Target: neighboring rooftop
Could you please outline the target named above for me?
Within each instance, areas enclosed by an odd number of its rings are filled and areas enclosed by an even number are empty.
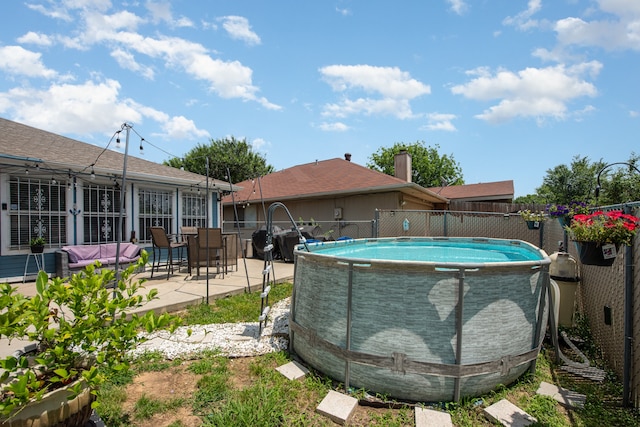
[[[236,184],[244,189],[235,194],[236,203],[262,199],[268,201],[342,195],[370,192],[400,191],[434,203],[446,203],[447,199],[432,192],[416,184],[376,171],[341,158],[336,158],[294,166],[269,174],[257,180],[248,180]],[[224,203],[231,203],[231,198],[227,197]]]
[[[514,186],[512,180],[494,182],[436,187],[427,188],[431,191],[452,201],[481,201],[500,202],[511,203],[514,197]]]

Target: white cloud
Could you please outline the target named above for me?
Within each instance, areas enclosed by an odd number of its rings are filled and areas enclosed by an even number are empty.
[[[73,18],[69,13],[63,4],[53,4],[51,8],[48,8],[42,5],[26,3],[26,6],[30,9],[40,13],[45,16],[56,19],[62,20],[68,22],[73,21]]]
[[[25,88],[16,88],[0,94],[0,113],[4,114],[11,111],[15,120],[56,133],[86,135],[103,132],[107,129],[115,129],[125,122],[140,123],[146,118],[158,122],[165,133],[162,137],[182,139],[205,137],[209,135],[207,131],[196,128],[193,122],[181,116],[173,117],[152,108],[139,104],[133,100],[120,98],[120,84],[112,79],[99,83],[88,81],[79,85],[63,84],[55,84],[44,90]]]
[[[468,5],[466,4],[464,0],[447,0],[447,3],[449,3],[451,7],[451,10],[455,12],[456,14],[461,15],[465,13],[468,9]]]
[[[134,56],[131,53],[121,49],[116,49],[111,52],[111,55],[122,68],[131,70],[131,71],[139,73],[147,79],[153,80],[154,76],[154,72],[152,68],[143,66],[136,61]]]
[[[81,27],[88,29],[73,38],[61,38],[65,47],[85,50],[94,45],[105,45],[112,49],[112,56],[120,66],[139,73],[146,78],[152,78],[154,72],[151,67],[139,65],[139,60],[134,59],[133,52],[148,56],[150,59],[161,60],[167,68],[181,70],[193,78],[207,82],[210,90],[225,99],[239,98],[246,101],[255,101],[267,109],[278,110],[282,107],[271,102],[267,98],[256,96],[260,89],[252,84],[252,70],[237,61],[226,61],[212,57],[209,51],[203,45],[180,38],[163,36],[146,37],[134,31],[144,20],[129,11],[122,11],[111,15],[104,15],[91,12],[82,15],[86,21]],[[229,23],[233,19],[224,22]],[[240,33],[237,27],[233,27]]]
[[[427,118],[428,122],[424,127],[424,129],[429,130],[433,130],[448,131],[452,132],[457,130],[451,121],[457,118],[457,116],[453,114],[431,113],[427,114]]]
[[[350,129],[349,126],[341,122],[333,122],[331,123],[325,122],[318,124],[318,128],[324,131],[335,132],[342,132],[346,131]]]
[[[527,5],[527,9],[521,12],[513,17],[508,17],[503,20],[503,25],[514,26],[521,30],[528,30],[536,27],[539,25],[539,21],[531,18],[541,9],[541,0],[529,0]]]
[[[588,22],[578,18],[570,17],[557,21],[555,27],[558,40],[562,45],[595,46],[600,47],[606,50],[622,50],[627,49],[640,51],[640,18],[633,21],[592,21]]]
[[[207,138],[211,135],[205,130],[198,129],[194,122],[182,116],[175,116],[170,118],[167,122],[161,123],[161,127],[166,133],[165,138],[181,141],[188,139]]]
[[[42,46],[52,46],[53,42],[52,38],[47,35],[30,31],[16,40],[20,43],[27,44],[32,44]]]
[[[337,92],[362,92],[379,97],[360,97],[353,100],[346,98],[339,103],[327,104],[324,108],[323,115],[327,116],[344,117],[355,114],[379,115],[393,115],[402,119],[414,117],[409,101],[413,99],[431,92],[430,86],[411,78],[410,74],[395,67],[378,67],[366,65],[333,65],[324,67],[319,70],[326,82]]]
[[[344,16],[348,16],[352,14],[350,10],[347,8],[342,8],[336,7],[336,9],[335,9],[340,15]]]
[[[48,68],[41,62],[41,54],[27,50],[19,46],[2,46],[0,49],[0,69],[8,73],[15,75],[31,77],[39,77],[47,79],[52,79],[58,77],[58,73],[54,70]]]
[[[244,41],[249,45],[257,45],[261,44],[261,39],[256,33],[252,31],[249,22],[245,17],[237,16],[227,16],[217,19],[222,22],[222,26],[227,32],[231,38]]]
[[[152,16],[152,23],[166,22],[173,27],[193,27],[194,25],[192,21],[185,17],[174,18],[171,9],[171,4],[168,2],[153,2],[149,1],[145,3],[145,7],[148,9]]]
[[[494,74],[490,74],[486,68],[473,70],[468,74],[478,76],[466,84],[454,86],[451,93],[462,95],[467,98],[482,101],[499,100],[498,104],[491,106],[476,118],[496,123],[509,120],[518,117],[534,117],[538,118],[551,117],[559,120],[567,118],[568,103],[576,99],[587,96],[592,97],[597,95],[596,87],[591,83],[585,80],[583,76],[596,77],[603,65],[595,60],[568,67],[563,65],[543,68],[527,68],[516,73],[506,70],[499,70]]]
[[[257,152],[261,150],[269,148],[271,144],[262,138],[256,138],[251,142],[251,146],[254,151]]]

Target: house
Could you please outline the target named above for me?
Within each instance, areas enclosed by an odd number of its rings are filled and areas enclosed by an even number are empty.
[[[283,202],[294,220],[305,225],[321,224],[324,230],[338,230],[352,224],[349,236],[354,237],[370,236],[371,222],[377,209],[388,210],[422,210],[445,209],[448,199],[412,182],[410,154],[404,152],[396,157],[396,177],[385,174],[351,162],[351,156],[347,153],[344,158],[336,158],[299,165],[269,174],[263,177],[238,183],[243,189],[223,199],[225,228],[236,226],[228,223],[235,217],[244,237],[248,239],[253,231],[265,223],[265,208],[274,202]],[[273,221],[288,228],[292,225],[284,210],[274,210]],[[362,223],[356,227],[352,226],[358,222]]]
[[[115,242],[118,237],[117,226],[120,222],[122,197],[124,202],[121,230],[122,240],[136,242],[143,246],[151,246],[150,226],[162,226],[170,234],[179,232],[181,226],[204,225],[208,218],[209,226],[220,226],[221,221],[219,201],[223,192],[232,189],[228,183],[153,162],[112,150],[120,138],[127,142],[131,126],[125,125],[102,147],[82,142],[1,118],[0,119],[0,280],[22,278],[29,259],[29,242],[31,238],[41,236],[47,241],[45,256],[46,271],[54,272],[53,251],[65,245]],[[210,205],[207,211],[207,188],[210,195]],[[133,145],[138,148],[137,140]]]

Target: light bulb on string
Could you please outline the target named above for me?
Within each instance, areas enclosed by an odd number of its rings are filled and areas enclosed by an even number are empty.
[[[95,180],[96,175],[95,174],[94,167],[95,166],[91,165],[91,171],[90,178],[91,180]]]
[[[146,140],[143,138],[141,138],[140,145],[139,150],[140,148],[140,154],[144,154],[143,140],[144,141]]]

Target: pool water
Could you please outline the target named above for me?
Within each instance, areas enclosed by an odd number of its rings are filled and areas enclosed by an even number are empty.
[[[340,245],[341,246],[328,245],[312,249],[314,252],[337,257],[346,257],[351,259],[396,261],[412,261],[442,263],[487,263],[500,262],[531,261],[543,259],[539,253],[526,246],[484,243],[465,243],[445,241],[374,241],[370,242],[356,241],[352,244]]]

